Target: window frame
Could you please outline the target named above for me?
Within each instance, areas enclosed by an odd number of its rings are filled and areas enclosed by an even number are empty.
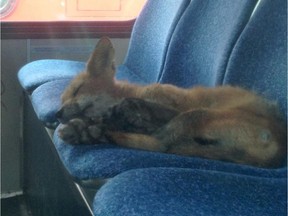
[[[130,37],[134,23],[136,19],[125,21],[66,21],[44,22],[1,22],[1,39],[36,39],[59,38],[93,38],[97,37],[106,36],[113,38],[126,38]]]

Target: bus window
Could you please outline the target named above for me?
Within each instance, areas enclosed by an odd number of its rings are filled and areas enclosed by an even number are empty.
[[[53,21],[125,21],[134,19],[139,13],[146,1],[147,0],[105,0],[107,1],[99,0],[26,0],[0,0],[1,11],[1,20],[5,22],[24,22]]]

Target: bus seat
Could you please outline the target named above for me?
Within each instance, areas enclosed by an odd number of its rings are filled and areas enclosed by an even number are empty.
[[[39,86],[45,83],[50,81],[63,79],[67,79],[71,80],[73,78],[78,74],[84,70],[86,65],[85,62],[67,60],[49,59],[44,59],[42,60],[37,60],[29,63],[25,65],[19,70],[18,75],[18,79],[21,85],[26,92],[31,93]]]
[[[253,216],[268,216],[272,215],[283,216],[287,216],[287,195],[286,197],[287,172],[282,169],[282,177],[278,178],[266,178],[220,172],[195,169],[175,168],[148,168],[127,171],[109,180],[97,193],[94,199],[93,206],[94,216],[124,216],[128,215],[139,216],[197,216],[234,216],[238,215]],[[273,175],[273,170],[270,174]]]

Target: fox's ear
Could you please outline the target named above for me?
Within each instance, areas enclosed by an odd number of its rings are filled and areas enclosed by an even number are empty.
[[[113,47],[112,43],[108,37],[102,37],[98,42],[95,48],[95,49],[87,63],[87,71],[90,75],[95,76],[97,76],[103,73],[114,76],[115,69],[114,60],[115,51]]]

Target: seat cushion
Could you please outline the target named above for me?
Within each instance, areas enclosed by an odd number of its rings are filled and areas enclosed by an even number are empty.
[[[156,152],[152,152],[126,148],[124,148],[111,144],[80,145],[74,146],[64,142],[57,136],[57,129],[54,135],[54,143],[61,160],[66,168],[73,177],[82,180],[114,177],[120,173],[131,169],[135,169],[151,167],[181,167],[208,170],[216,170],[234,173],[241,173],[246,175],[250,175],[268,177],[272,174],[279,177],[279,169],[275,169],[272,173],[269,169],[265,169],[231,163],[194,157],[187,157]]]
[[[37,87],[47,82],[55,80],[71,78],[73,77],[85,69],[86,63],[77,61],[59,60],[51,59],[49,60],[38,60],[27,64],[20,69],[18,73],[18,78],[21,85],[26,91],[31,92]]]
[[[271,215],[286,216],[287,204],[287,185],[286,178],[270,178],[254,177],[243,175],[214,171],[195,170],[191,169],[163,168],[152,168],[150,169],[142,169],[125,172],[108,181],[97,193],[95,197],[93,207],[95,215],[100,216],[124,216],[128,215],[133,216],[165,216],[169,215],[178,216],[198,216],[202,215],[209,216],[237,215],[254,216],[267,216]],[[286,177],[287,173],[285,169],[282,170],[282,177]]]
[[[61,106],[61,96],[66,87],[68,86],[72,79],[73,78],[64,78],[66,79],[62,79],[54,81],[47,82],[35,89],[31,95],[31,101],[35,112],[39,120],[43,122],[47,126],[57,126],[58,124],[58,120],[57,120],[55,115]]]

